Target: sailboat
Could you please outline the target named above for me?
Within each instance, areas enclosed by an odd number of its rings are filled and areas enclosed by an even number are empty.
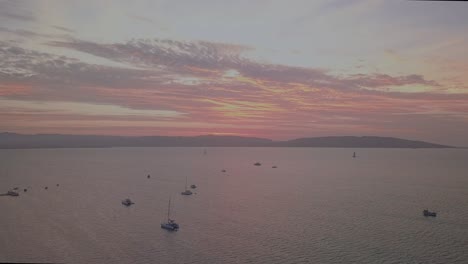
[[[181,192],[182,195],[192,195],[192,191],[190,191],[187,187],[187,177],[186,175],[185,187],[185,191]]]
[[[353,152],[353,156],[351,157],[356,158],[356,152]]]
[[[169,197],[168,210],[167,222],[165,222],[161,223],[161,228],[171,231],[176,231],[179,229],[179,225],[174,221],[176,220],[170,219],[170,212],[171,200]]]

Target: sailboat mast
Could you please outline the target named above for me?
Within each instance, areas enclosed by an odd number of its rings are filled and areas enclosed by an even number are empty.
[[[168,207],[168,222],[170,219],[170,212],[171,198],[169,198]]]

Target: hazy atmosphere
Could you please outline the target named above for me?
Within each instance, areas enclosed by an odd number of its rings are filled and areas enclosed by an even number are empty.
[[[468,145],[466,134],[468,127],[467,47],[468,4],[412,1],[373,1],[239,1],[231,2],[209,1],[190,1],[183,3],[175,1],[88,1],[0,1],[0,130],[21,133],[97,134],[116,135],[188,135],[215,134],[263,137],[280,140],[308,136],[339,135],[379,135],[425,140],[443,144]]]
[[[0,0],[0,263],[160,263],[189,264],[214,263],[233,264],[362,263],[468,263],[468,1],[352,0],[257,1],[95,0]]]

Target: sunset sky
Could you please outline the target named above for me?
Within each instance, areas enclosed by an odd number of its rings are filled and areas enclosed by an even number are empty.
[[[0,1],[0,132],[126,135],[191,135],[214,134],[264,137],[277,140],[330,135],[365,135],[390,136],[468,147],[468,2],[380,1],[375,0],[311,1],[18,1]]]

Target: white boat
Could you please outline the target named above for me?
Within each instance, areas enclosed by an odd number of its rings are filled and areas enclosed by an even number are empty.
[[[192,191],[190,191],[187,187],[187,178],[186,176],[185,187],[185,191],[181,192],[181,195],[191,195],[193,194]]]
[[[169,197],[168,209],[167,222],[165,222],[161,223],[161,228],[171,231],[177,231],[179,228],[179,224],[176,223],[175,220],[171,219],[170,216],[171,200]]]

